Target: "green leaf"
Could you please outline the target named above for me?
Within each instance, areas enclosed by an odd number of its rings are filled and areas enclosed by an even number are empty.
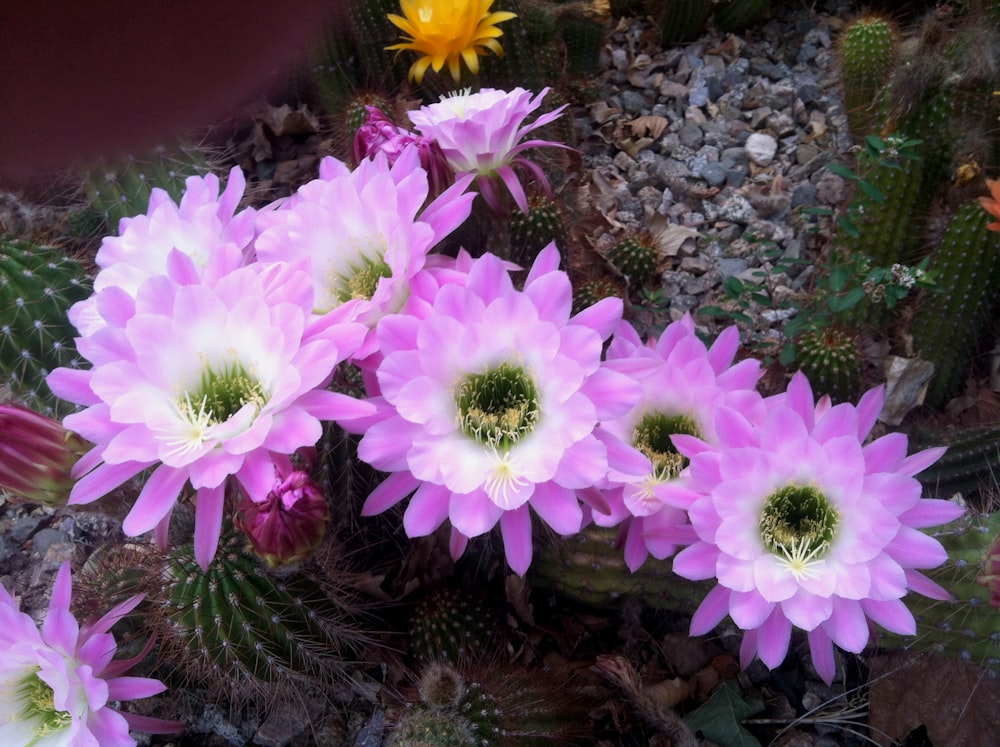
[[[727,294],[734,298],[738,297],[744,292],[744,284],[737,276],[728,276],[724,282],[724,288]]]
[[[779,356],[779,362],[785,366],[789,366],[794,360],[796,356],[797,350],[795,345],[791,343],[786,343],[781,349]]]
[[[730,313],[718,306],[703,306],[696,310],[695,314],[699,315],[715,317],[728,317]]]
[[[849,168],[841,164],[835,163],[828,163],[826,166],[827,169],[835,174],[852,181],[858,178],[856,173]]]
[[[736,683],[732,681],[725,681],[713,691],[709,700],[687,716],[685,720],[692,729],[701,733],[720,747],[761,747],[760,742],[740,724],[743,720],[763,710],[764,704],[757,698],[745,698]]]
[[[863,300],[865,294],[863,288],[857,287],[852,289],[842,296],[830,296],[828,303],[829,309],[836,314],[854,307]]]
[[[873,201],[877,203],[885,202],[885,198],[882,192],[873,184],[865,180],[862,179],[857,181],[857,186]]]
[[[851,274],[847,268],[841,266],[835,268],[830,272],[829,281],[829,286],[832,291],[839,292],[845,288],[850,278]]]

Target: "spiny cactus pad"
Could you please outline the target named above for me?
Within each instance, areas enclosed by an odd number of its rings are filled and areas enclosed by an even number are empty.
[[[77,332],[67,319],[67,312],[71,305],[89,296],[91,283],[81,265],[56,248],[40,247],[26,241],[4,240],[0,242],[0,371],[3,382],[17,398],[33,409],[55,416],[67,414],[74,408],[53,395],[44,380],[48,373],[58,367],[76,367],[79,363],[74,341]]]
[[[623,239],[609,250],[607,257],[611,264],[634,285],[642,285],[658,271],[660,262],[660,255],[654,241],[648,233],[641,233],[636,236]]]

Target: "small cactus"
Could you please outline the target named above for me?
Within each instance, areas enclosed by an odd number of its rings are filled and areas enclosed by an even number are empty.
[[[636,236],[623,239],[609,250],[607,257],[612,266],[628,279],[631,284],[640,286],[658,272],[660,263],[660,254],[654,240],[650,234],[645,231]]]
[[[538,193],[529,196],[529,213],[516,212],[512,215],[509,224],[510,260],[526,268],[531,266],[540,251],[551,242],[555,242],[561,250],[565,250],[565,232],[558,206],[546,195]]]
[[[576,314],[605,298],[622,297],[623,291],[617,284],[607,278],[600,277],[586,281],[574,287],[572,313]]]
[[[422,707],[418,706],[411,709],[401,717],[389,736],[387,743],[389,747],[476,747],[480,745],[473,724],[467,719],[447,710]]]
[[[417,604],[412,617],[411,628],[411,648],[418,658],[426,662],[448,662],[455,664],[471,656],[475,657],[481,653],[491,632],[488,614],[480,604],[450,587],[445,587],[431,593]]]
[[[770,7],[770,0],[721,0],[715,11],[714,18],[716,26],[723,31],[732,32],[740,32],[761,19]]]
[[[713,3],[708,0],[653,0],[650,4],[650,13],[654,18],[661,31],[661,39],[663,44],[669,44],[690,41],[697,37],[704,29],[712,9]]]
[[[836,402],[850,401],[856,398],[861,388],[861,357],[855,337],[841,327],[824,327],[808,331],[796,340],[796,358],[800,370],[805,373],[817,394],[828,394]]]
[[[2,380],[16,398],[31,408],[49,415],[60,416],[72,411],[73,406],[54,397],[44,380],[48,373],[58,367],[76,367],[79,363],[74,342],[77,332],[67,319],[67,310],[75,303],[89,296],[91,283],[81,265],[56,248],[38,246],[26,241],[4,240],[0,242],[0,318],[0,373]]]

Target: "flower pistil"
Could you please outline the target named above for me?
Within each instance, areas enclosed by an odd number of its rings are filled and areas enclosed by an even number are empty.
[[[766,499],[759,522],[760,535],[766,549],[777,556],[789,569],[797,579],[811,575],[813,566],[822,561],[836,534],[840,521],[839,513],[822,492],[813,486],[789,485],[772,494]]]

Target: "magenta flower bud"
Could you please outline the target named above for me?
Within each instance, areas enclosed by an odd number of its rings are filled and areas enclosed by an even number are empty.
[[[257,502],[244,498],[236,518],[236,524],[249,538],[256,553],[272,567],[302,561],[322,542],[330,520],[328,503],[322,491],[304,471],[294,471],[287,476],[279,479],[264,501]]]
[[[74,483],[70,471],[87,448],[86,442],[74,433],[64,428],[60,422],[21,406],[3,403],[0,407],[0,486],[13,501],[39,503],[52,507],[65,506]]]
[[[367,158],[373,158],[379,152],[385,153],[389,166],[393,165],[406,147],[413,145],[418,153],[421,167],[427,172],[429,185],[429,198],[442,194],[453,183],[454,173],[437,141],[409,131],[396,125],[377,107],[366,106],[367,114],[366,122],[356,132],[352,148],[353,157],[356,164]]]

